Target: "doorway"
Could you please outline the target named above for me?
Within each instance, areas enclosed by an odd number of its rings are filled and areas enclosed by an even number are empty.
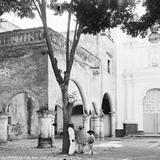
[[[8,105],[7,110],[9,116],[8,117],[8,137],[11,139],[21,139],[26,138],[37,137],[38,133],[38,117],[36,112],[35,101],[33,96],[27,93],[19,93],[12,98]]]
[[[149,90],[148,90],[145,97],[144,96],[143,105],[143,124],[144,134],[151,134],[156,135],[160,134],[160,89],[151,89]]]
[[[106,137],[110,137],[111,135],[111,115],[110,114],[111,110],[110,99],[108,94],[106,92],[103,97],[102,104],[102,108],[104,115],[104,136]]]

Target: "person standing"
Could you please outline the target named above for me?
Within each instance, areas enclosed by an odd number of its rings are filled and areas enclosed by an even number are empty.
[[[86,133],[90,134],[88,136],[88,140],[87,140],[89,148],[89,151],[91,151],[91,155],[93,156],[93,145],[95,141],[94,131],[92,130],[90,130]]]
[[[76,141],[78,145],[78,153],[84,153],[84,148],[87,142],[87,134],[84,129],[85,128],[80,125],[77,132],[76,137]]]
[[[73,124],[69,124],[68,127],[69,141],[70,145],[69,143],[69,149],[68,153],[69,155],[73,155],[75,151],[75,138],[74,125]]]

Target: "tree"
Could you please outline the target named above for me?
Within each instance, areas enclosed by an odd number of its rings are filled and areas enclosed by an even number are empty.
[[[10,10],[17,13],[21,17],[26,17],[24,16],[33,17],[34,15],[34,11],[37,11],[41,19],[43,25],[46,42],[48,50],[47,53],[49,55],[53,70],[57,81],[60,87],[62,95],[63,107],[63,138],[62,153],[67,155],[69,146],[68,135],[68,124],[71,122],[72,102],[69,101],[68,88],[70,77],[71,70],[73,65],[75,53],[81,34],[91,34],[96,35],[101,31],[109,28],[113,28],[119,25],[128,23],[133,16],[133,12],[132,8],[134,7],[134,0],[92,0],[72,0],[69,2],[65,2],[60,4],[55,0],[13,0],[14,4],[10,6]],[[46,12],[47,6],[57,14],[61,14],[64,12],[68,12],[68,19],[66,41],[66,53],[65,51],[66,65],[65,70],[62,75],[58,67],[58,62],[55,56],[54,50],[53,50],[48,30],[47,21],[47,14]],[[70,25],[72,15],[75,19],[75,27],[74,34],[72,42],[70,40]],[[9,0],[3,0],[3,2],[9,3]]]
[[[130,19],[128,22],[129,23],[125,23],[122,28],[123,28],[123,30],[129,34],[134,37],[137,37],[139,34],[143,39],[148,33],[149,29],[153,30],[152,29],[152,27],[156,25],[160,26],[160,1],[158,0],[139,0],[139,3],[142,3],[142,7],[145,7],[146,11],[145,12],[142,16],[139,16],[135,14]]]
[[[1,17],[4,13],[8,13],[12,11],[12,12],[17,13],[18,16],[22,18],[24,17],[33,18],[35,15],[33,11],[33,8],[31,7],[31,3],[26,1],[25,3],[22,3],[18,0],[1,0],[0,3],[0,15]]]

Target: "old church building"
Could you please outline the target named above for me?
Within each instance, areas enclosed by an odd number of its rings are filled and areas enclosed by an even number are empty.
[[[0,81],[1,85],[0,90],[0,135],[1,139],[6,140],[9,138],[13,139],[17,139],[34,137],[38,137],[39,133],[43,133],[47,137],[58,136],[62,131],[63,118],[62,111],[62,103],[60,89],[56,81],[48,55],[43,53],[47,49],[42,27],[26,29],[21,29],[5,20],[1,19],[0,28]],[[86,130],[91,129],[95,130],[96,137],[115,136],[116,127],[116,123],[115,92],[116,88],[115,69],[116,65],[115,52],[115,46],[112,39],[109,38],[104,32],[96,36],[86,35],[82,35],[78,48],[77,48],[71,75],[69,86],[69,94],[75,95],[76,99],[72,113],[72,121],[77,128],[80,124],[84,126]],[[58,65],[62,73],[63,73],[65,65],[65,37],[61,34],[51,29],[49,29],[50,36],[55,55],[58,60]],[[46,115],[39,115],[39,111],[47,109]]]

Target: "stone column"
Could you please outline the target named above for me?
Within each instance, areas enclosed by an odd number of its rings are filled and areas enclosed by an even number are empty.
[[[128,73],[126,80],[126,88],[127,102],[126,106],[127,114],[126,121],[125,119],[123,126],[124,124],[124,131],[125,135],[128,135],[137,134],[137,123],[134,118],[135,117],[134,113],[135,115],[134,111],[135,113],[134,109],[135,105],[134,107],[134,84],[133,77],[132,73]]]
[[[100,137],[100,117],[99,116],[95,116],[94,118],[93,116],[94,127],[95,137],[98,138]]]
[[[111,131],[111,137],[115,137],[116,123],[116,113],[114,112],[110,112],[111,120],[111,128],[112,126]]]
[[[8,136],[7,133],[8,119],[8,115],[6,113],[2,112],[0,112],[0,140],[3,141],[7,141]]]
[[[100,118],[100,131],[99,136],[102,140],[104,137],[104,117],[102,115]]]
[[[39,135],[38,144],[38,148],[43,148],[51,146],[52,147],[53,140],[54,132],[53,134],[53,129],[54,127],[52,122],[53,122],[54,117],[55,113],[54,111],[46,110],[40,110],[36,113],[38,113],[39,119]]]
[[[100,127],[99,138],[103,139],[104,137],[104,114],[102,109],[100,109],[99,115]]]
[[[88,115],[83,115],[83,124],[85,131],[88,131],[90,128],[90,116]]]
[[[52,136],[52,143],[54,143],[55,137],[55,124],[56,126],[55,121],[55,113],[56,115],[55,111],[52,115],[52,120],[51,118],[52,125],[51,123]]]

